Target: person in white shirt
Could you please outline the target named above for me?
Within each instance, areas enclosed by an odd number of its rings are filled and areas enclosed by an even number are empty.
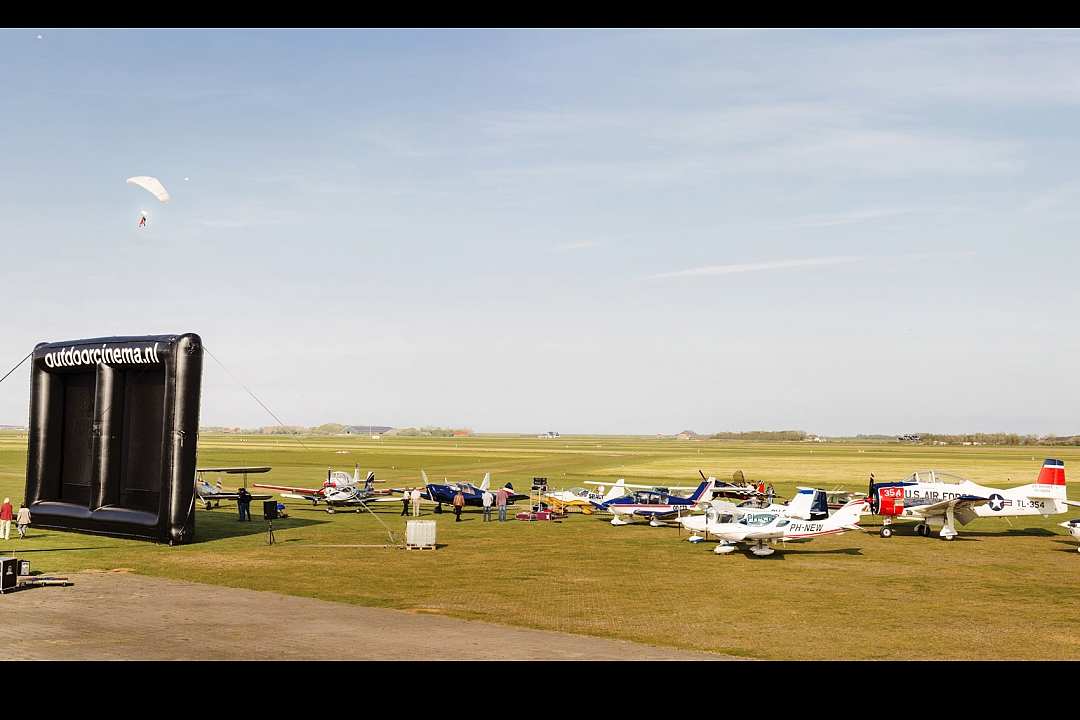
[[[412,505],[412,513],[414,517],[419,517],[420,513],[420,505],[421,495],[418,488],[414,488],[411,493],[410,497]]]
[[[483,522],[491,522],[491,508],[494,497],[492,495],[489,491],[485,490],[482,497],[483,507]]]

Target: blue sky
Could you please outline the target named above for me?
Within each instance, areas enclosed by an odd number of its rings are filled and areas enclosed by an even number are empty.
[[[1075,318],[1078,307],[1076,220],[1080,186],[1080,34],[1055,32],[412,32],[62,31],[0,31],[0,362],[3,373],[39,342],[118,334],[197,332],[216,355],[286,422],[467,425],[479,431],[639,433],[797,428],[824,434],[995,431],[1078,434]],[[274,422],[209,358],[204,375],[203,424],[257,426]],[[28,399],[26,367],[0,385],[0,423],[24,423]],[[173,197],[167,207],[123,181],[134,174],[158,176]]]

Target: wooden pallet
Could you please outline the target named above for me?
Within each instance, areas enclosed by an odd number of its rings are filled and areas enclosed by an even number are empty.
[[[436,550],[436,545],[406,545],[406,550]]]

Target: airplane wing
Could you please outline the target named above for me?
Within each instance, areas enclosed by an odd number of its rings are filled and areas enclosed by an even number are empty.
[[[916,505],[904,510],[910,510],[912,515],[925,518],[929,517],[944,516],[951,505],[955,517],[964,525],[976,517],[974,513],[968,512],[973,508],[990,502],[989,498],[971,495],[966,495],[941,501],[928,505]]]
[[[198,497],[203,500],[222,501],[220,500],[231,501],[237,501],[238,497],[237,493],[213,493],[215,494],[201,495]],[[250,499],[259,501],[264,500],[268,500],[272,498],[272,494],[258,494],[260,495],[251,494]]]
[[[212,468],[197,468],[195,473],[215,473],[238,474],[256,474],[269,472],[272,468],[268,466],[254,466],[252,467],[234,467]]]
[[[263,484],[253,484],[252,487],[290,492],[293,493],[301,493],[309,495],[316,495],[321,499],[323,496],[323,489],[312,489],[287,486],[275,486]]]

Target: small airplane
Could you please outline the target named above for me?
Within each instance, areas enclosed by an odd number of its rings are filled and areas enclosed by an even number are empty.
[[[597,492],[592,492],[586,488],[578,487],[563,491],[552,491],[545,494],[545,500],[557,512],[562,512],[571,507],[580,507],[583,514],[590,514],[594,511],[592,501],[604,502],[624,495],[626,491],[626,486],[622,478],[610,487],[605,495],[603,484],[599,487]]]
[[[425,471],[421,471],[427,491],[421,493],[421,498],[438,503],[434,513],[442,513],[442,503],[452,505],[454,496],[461,490],[466,506],[482,506],[484,492],[490,490],[490,472],[486,473],[479,487],[466,482],[456,482],[441,484],[430,483]],[[510,493],[506,504],[512,504],[517,500],[524,500],[529,499],[529,495],[515,493],[511,483],[507,482],[504,488]]]
[[[246,486],[246,475],[269,472],[272,467],[233,467],[229,468],[197,468],[195,489],[197,499],[204,504],[205,509],[209,510],[213,507],[218,507],[221,501],[235,501],[239,498],[236,492],[228,492],[223,489],[220,476],[216,485],[212,485],[204,479],[203,473],[244,474],[244,486]],[[257,495],[251,494],[251,500],[259,501],[271,499],[271,495],[261,494]]]
[[[1066,499],[1066,482],[1063,461],[1046,459],[1035,483],[1007,489],[999,489],[982,486],[950,473],[934,471],[916,472],[901,481],[876,483],[871,475],[868,498],[873,513],[884,517],[880,536],[887,539],[893,535],[892,523],[898,519],[917,519],[916,534],[929,538],[933,526],[941,526],[939,536],[944,540],[953,540],[957,535],[954,519],[965,525],[978,517],[1007,517],[1041,515],[1045,517],[1067,511],[1067,506],[1074,503]]]
[[[713,535],[722,541],[713,551],[718,554],[727,554],[735,551],[737,543],[751,543],[750,552],[757,557],[763,557],[773,554],[774,550],[764,544],[766,540],[789,542],[807,541],[822,535],[838,534],[859,529],[858,522],[869,504],[864,500],[853,500],[829,517],[818,520],[802,520],[767,511],[749,513],[736,522],[725,522],[719,512],[711,508],[705,514],[680,518],[679,522],[689,530]]]
[[[709,503],[712,497],[712,488],[714,479],[710,478],[700,484],[689,498],[655,490],[638,490],[626,495],[605,501],[591,501],[594,507],[603,511],[613,513],[611,524],[616,526],[628,524],[637,518],[648,518],[651,526],[658,527],[663,525],[665,521],[670,520],[697,509],[701,505]]]
[[[713,499],[710,506],[719,513],[729,515],[736,519],[752,513],[771,512],[793,519],[817,521],[827,518],[830,510],[828,500],[831,491],[818,488],[799,487],[796,496],[786,504],[772,503],[762,505],[760,499],[747,500],[737,504],[721,499]]]
[[[334,514],[337,507],[357,507],[356,513],[363,512],[363,506],[368,502],[386,499],[393,492],[388,489],[374,490],[375,476],[373,471],[369,471],[363,486],[360,482],[358,462],[353,475],[340,471],[332,471],[328,468],[326,480],[321,489],[314,489],[256,484],[252,487],[287,491],[280,493],[281,497],[310,501],[316,507],[320,501],[326,503],[328,514]]]
[[[1067,529],[1074,539],[1080,540],[1080,519],[1077,519],[1059,523],[1059,526]],[[1080,551],[1079,547],[1077,551]]]

